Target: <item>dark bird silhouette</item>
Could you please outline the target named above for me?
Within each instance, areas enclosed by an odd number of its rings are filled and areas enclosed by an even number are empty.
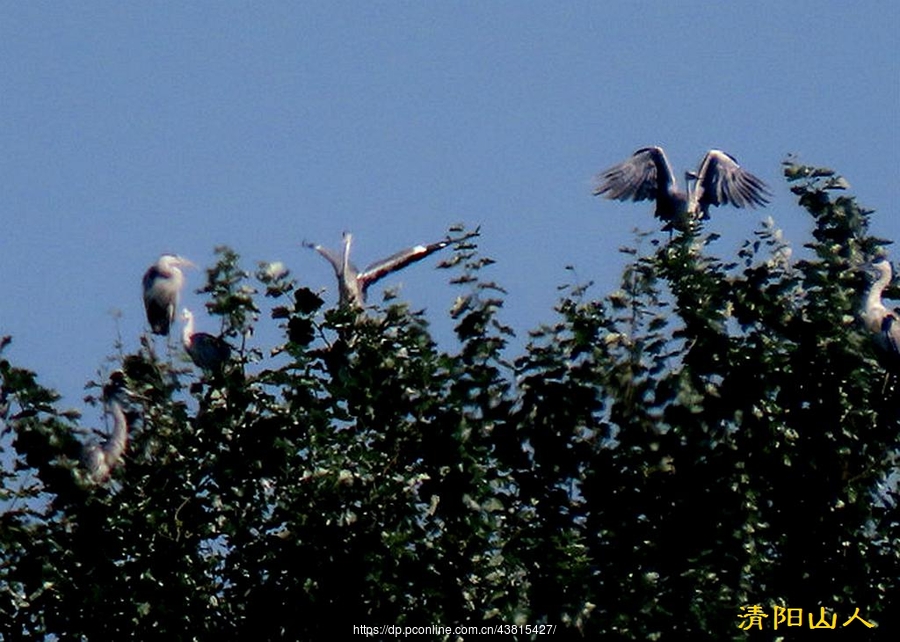
[[[742,168],[733,157],[722,151],[713,149],[706,153],[697,172],[686,172],[686,190],[680,190],[671,167],[661,146],[638,149],[629,159],[606,170],[599,175],[594,195],[622,201],[656,200],[655,216],[665,223],[664,230],[689,231],[694,221],[708,218],[709,207],[730,204],[737,208],[765,206],[771,194],[763,181]]]
[[[343,233],[343,249],[340,255],[320,245],[304,242],[304,246],[315,250],[331,263],[338,281],[340,306],[360,308],[365,304],[367,291],[371,285],[384,277],[428,256],[446,247],[456,240],[448,239],[427,245],[418,245],[398,252],[385,259],[373,263],[360,272],[349,259],[352,240],[352,235],[348,232]]]
[[[231,347],[224,339],[204,332],[194,332],[194,316],[187,308],[182,311],[182,318],[185,324],[182,333],[182,340],[184,348],[195,365],[201,369],[216,372],[220,371],[231,356]]]
[[[900,359],[900,321],[896,312],[890,310],[883,304],[882,297],[883,291],[890,283],[892,279],[892,269],[888,260],[884,257],[879,257],[863,269],[871,273],[874,278],[866,294],[860,315],[865,326],[873,335],[876,345],[883,354],[891,359]]]
[[[196,267],[193,263],[182,257],[169,254],[163,254],[158,261],[145,272],[143,279],[143,297],[148,321],[154,334],[163,335],[168,335],[176,313],[180,291],[184,284],[184,276],[180,267]]]

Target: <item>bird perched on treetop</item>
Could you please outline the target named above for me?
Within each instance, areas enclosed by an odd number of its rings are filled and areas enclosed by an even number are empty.
[[[154,265],[145,272],[143,279],[143,297],[148,321],[154,334],[163,335],[168,335],[177,310],[179,295],[184,283],[184,276],[180,267],[196,267],[192,262],[180,256],[169,254],[163,254]]]
[[[869,264],[863,268],[875,277],[866,295],[860,315],[866,328],[873,334],[876,344],[883,354],[893,359],[900,358],[900,320],[895,312],[888,309],[882,301],[882,293],[892,280],[892,269],[888,260],[883,256],[877,258]]]
[[[202,369],[216,372],[220,371],[231,355],[231,348],[224,339],[204,332],[194,332],[194,316],[186,307],[182,313],[182,319],[185,323],[182,334],[183,346],[195,365]]]
[[[598,176],[598,184],[593,193],[598,196],[624,201],[656,200],[655,216],[666,223],[664,230],[688,231],[694,221],[708,218],[708,207],[730,204],[738,208],[764,206],[768,203],[769,190],[764,182],[741,167],[733,157],[722,151],[713,149],[706,153],[697,172],[686,172],[686,191],[680,190],[671,167],[661,146],[638,149],[629,159],[606,170]]]
[[[331,263],[338,280],[339,290],[339,302],[342,307],[360,308],[365,304],[367,289],[374,283],[391,273],[397,271],[438,251],[460,239],[448,239],[427,245],[418,245],[398,252],[385,259],[373,263],[360,272],[349,260],[352,238],[350,232],[343,232],[343,249],[340,256],[321,245],[304,242],[303,245],[315,250]]]

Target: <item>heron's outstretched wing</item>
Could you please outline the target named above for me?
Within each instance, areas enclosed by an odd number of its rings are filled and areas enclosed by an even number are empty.
[[[733,157],[723,151],[712,149],[705,155],[697,175],[697,181],[692,197],[702,212],[706,212],[711,205],[723,205],[730,204],[738,208],[764,206],[769,202],[770,193],[765,183],[760,179],[742,168]]]
[[[629,159],[606,170],[597,177],[597,186],[592,194],[610,199],[625,201],[629,200],[636,201],[656,199],[659,192],[674,184],[672,169],[661,147],[650,147],[637,150]]]
[[[343,271],[343,263],[342,258],[329,249],[321,245],[312,243],[307,241],[303,241],[303,246],[315,250],[331,264],[337,277],[341,278]]]
[[[307,241],[302,242],[303,246],[315,250],[331,264],[338,279],[350,278],[355,277],[358,271],[349,258],[352,236],[349,232],[343,232],[343,249],[340,255],[329,249],[321,245],[312,243]]]
[[[451,240],[444,240],[427,245],[419,245],[402,250],[385,259],[376,262],[368,266],[358,277],[363,290],[388,274],[399,270],[430,255],[450,245]]]

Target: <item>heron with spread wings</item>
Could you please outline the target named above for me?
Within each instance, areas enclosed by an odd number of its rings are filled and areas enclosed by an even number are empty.
[[[343,307],[360,308],[365,304],[367,291],[370,286],[390,274],[400,270],[412,263],[417,262],[459,240],[450,238],[426,245],[417,245],[400,251],[384,259],[374,262],[360,272],[349,259],[353,236],[348,232],[344,232],[342,251],[340,255],[320,245],[306,242],[302,245],[315,250],[331,264],[337,277],[339,290],[339,304]]]
[[[733,157],[723,151],[712,149],[706,153],[697,172],[687,172],[685,190],[680,189],[671,166],[661,146],[638,149],[629,159],[606,170],[599,175],[594,195],[621,201],[656,200],[655,216],[665,223],[664,230],[689,231],[695,221],[707,219],[710,206],[729,205],[739,208],[765,206],[771,194],[763,181],[741,167]]]

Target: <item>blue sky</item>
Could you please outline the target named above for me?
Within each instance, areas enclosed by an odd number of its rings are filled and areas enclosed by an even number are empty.
[[[780,161],[796,152],[804,162],[838,168],[863,203],[876,210],[874,232],[899,239],[900,10],[896,2],[491,2],[141,3],[0,3],[0,333],[14,336],[6,356],[64,394],[63,406],[82,407],[83,386],[112,353],[118,325],[127,350],[134,350],[146,326],[140,294],[141,274],[163,252],[177,252],[207,267],[217,244],[231,245],[251,268],[260,260],[283,261],[304,286],[327,289],[327,301],[337,300],[330,265],[300,244],[305,239],[337,248],[344,228],[355,233],[354,259],[361,266],[408,245],[440,239],[453,222],[482,226],[482,251],[498,261],[488,274],[510,291],[503,317],[523,337],[540,323],[552,321],[558,285],[572,280],[564,266],[574,265],[580,280],[595,280],[597,298],[614,289],[626,259],[616,249],[633,242],[633,228],[655,229],[651,205],[604,201],[591,196],[592,176],[645,145],[662,144],[678,174],[695,166],[708,148],[722,148],[771,185],[775,197],[766,211],[715,210],[708,228],[724,234],[712,249],[730,257],[766,214],[772,216],[799,251],[812,226],[781,180]],[[416,308],[426,308],[438,336],[450,341],[449,309],[457,292],[429,258],[388,280]],[[189,273],[184,303],[202,313],[202,271]],[[260,331],[256,339],[267,348],[275,337]],[[217,329],[200,313],[199,329]],[[380,300],[380,283],[369,299]]]

